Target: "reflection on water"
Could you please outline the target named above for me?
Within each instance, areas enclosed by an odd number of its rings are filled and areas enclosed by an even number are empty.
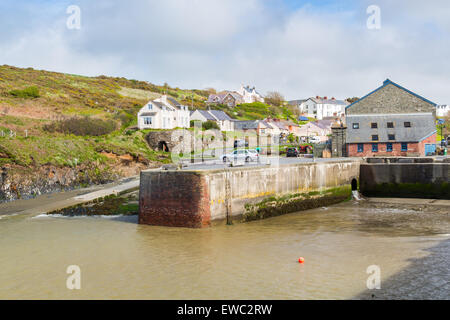
[[[34,298],[157,299],[333,299],[372,298],[366,287],[368,265],[377,265],[381,267],[382,289],[375,292],[375,297],[392,298],[449,298],[449,216],[402,210],[366,208],[354,202],[248,223],[197,230],[136,225],[137,217],[100,218],[96,217],[34,217],[14,216],[0,220],[0,298]],[[82,290],[66,290],[66,268],[70,265],[77,265],[81,268]],[[428,276],[422,279],[420,285],[428,290],[417,291],[414,278],[428,270]],[[299,255],[305,258],[305,265],[297,262]]]

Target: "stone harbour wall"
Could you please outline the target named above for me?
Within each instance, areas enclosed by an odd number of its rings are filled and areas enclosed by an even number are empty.
[[[312,204],[319,206],[321,202],[311,200],[320,197],[323,190],[323,196],[334,200],[347,198],[349,194],[336,197],[327,191],[335,188],[346,187],[350,194],[352,181],[359,179],[359,172],[360,160],[345,160],[331,162],[309,163],[261,167],[241,167],[216,170],[190,171],[141,171],[140,204],[139,223],[152,225],[199,228],[209,226],[213,223],[234,220],[246,213],[250,207],[272,200],[275,205],[287,204],[288,199],[295,199],[299,202],[308,200]],[[302,205],[288,205],[281,213],[293,212],[286,208],[297,209]]]
[[[405,159],[400,159],[400,163],[383,163],[361,164],[360,175],[360,191],[364,196],[375,197],[388,197],[417,198],[446,199],[450,199],[450,187],[449,183],[450,171],[450,163],[446,162],[439,163],[435,162],[423,163],[414,163],[413,158],[408,164]]]

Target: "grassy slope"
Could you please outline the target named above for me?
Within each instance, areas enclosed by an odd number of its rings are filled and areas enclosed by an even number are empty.
[[[110,152],[120,155],[128,154],[141,157],[151,161],[162,162],[168,161],[163,154],[152,151],[146,145],[143,132],[127,132],[125,128],[135,125],[137,112],[148,100],[167,93],[186,105],[201,109],[207,109],[205,101],[210,93],[203,90],[184,90],[166,85],[160,86],[141,81],[102,76],[96,77],[89,77],[7,66],[0,66],[0,133],[4,132],[6,136],[0,136],[0,165],[14,164],[28,168],[41,165],[72,166],[93,161],[107,164],[109,160],[101,151]],[[51,134],[43,130],[43,126],[57,119],[72,116],[87,116],[114,121],[118,129],[109,135],[98,137],[79,137],[71,135]],[[263,119],[267,116],[296,119],[289,107],[274,107],[259,103],[241,105],[233,109],[222,106],[215,107],[225,111],[234,118],[245,120]],[[24,89],[35,85],[39,90],[40,98],[20,98],[10,94],[11,90]],[[10,129],[17,133],[13,138],[8,136]]]
[[[23,69],[7,66],[0,66],[0,129],[6,136],[0,136],[0,165],[13,164],[28,167],[43,165],[70,166],[81,163],[97,161],[108,163],[108,158],[102,155],[102,151],[114,153],[118,155],[130,154],[134,156],[139,156],[151,161],[163,162],[167,161],[162,154],[149,150],[145,142],[143,132],[126,133],[126,127],[135,124],[137,111],[151,98],[166,92],[181,100],[186,99],[187,94],[194,95],[194,104],[203,105],[207,93],[199,91],[180,90],[133,80],[100,76],[95,78],[29,69]],[[117,130],[109,135],[98,137],[82,137],[60,134],[51,134],[43,130],[44,125],[63,117],[80,116],[80,115],[110,120],[117,124]],[[9,91],[18,89],[24,89],[33,85],[39,89],[40,97],[35,99],[14,97]],[[10,129],[16,133],[16,137],[9,137]]]

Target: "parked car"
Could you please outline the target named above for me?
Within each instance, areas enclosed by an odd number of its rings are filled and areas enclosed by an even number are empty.
[[[320,138],[317,136],[313,136],[309,137],[309,142],[315,144],[317,144],[321,142]]]
[[[312,147],[309,145],[303,145],[305,146],[300,146],[300,152],[301,154],[305,154],[312,153]]]
[[[244,147],[248,147],[249,145],[248,141],[242,140],[244,139],[238,139],[240,140],[235,140],[234,143],[234,148]]]
[[[255,150],[237,149],[239,150],[234,150],[232,153],[226,154],[222,157],[224,163],[225,162],[244,160],[246,162],[259,161],[259,155]]]
[[[300,153],[298,149],[296,148],[287,148],[286,151],[286,156],[289,157],[298,157]]]

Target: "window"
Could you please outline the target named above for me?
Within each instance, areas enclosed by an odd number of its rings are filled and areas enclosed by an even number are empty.
[[[372,152],[378,152],[378,145],[379,144],[376,143],[372,144]]]
[[[359,123],[353,123],[353,129],[359,129]]]
[[[393,134],[388,134],[388,140],[395,140],[395,135]]]
[[[393,150],[393,144],[391,143],[387,143],[386,147],[386,151],[388,152],[392,152]]]
[[[392,122],[388,122],[387,124],[387,128],[394,128],[394,123]]]
[[[154,109],[153,108],[152,104],[148,104],[148,109],[150,110]]]
[[[401,143],[401,151],[405,152],[408,151],[408,144],[406,143]]]
[[[151,125],[152,123],[152,117],[144,117],[144,124],[147,125]]]
[[[377,135],[372,135],[372,141],[378,141],[379,140],[379,136]]]
[[[378,124],[376,123],[371,123],[371,128],[374,129],[378,128]]]
[[[359,153],[363,153],[364,151],[364,144],[360,143],[357,145],[357,152]]]
[[[404,122],[404,127],[407,128],[411,127],[411,122]]]

